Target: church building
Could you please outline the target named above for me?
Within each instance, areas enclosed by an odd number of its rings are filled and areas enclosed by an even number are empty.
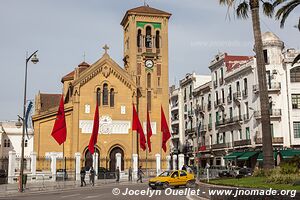
[[[36,95],[35,115],[33,116],[34,132],[34,150],[37,154],[37,170],[41,170],[43,167],[38,158],[47,157],[53,152],[62,153],[69,158],[74,157],[75,153],[80,153],[82,159],[81,166],[92,166],[93,159],[89,151],[88,146],[92,131],[96,102],[98,102],[100,122],[98,140],[96,146],[96,151],[99,155],[99,167],[103,167],[113,171],[116,169],[116,154],[121,153],[121,170],[127,170],[132,164],[132,155],[138,153],[140,164],[144,168],[152,169],[156,168],[155,155],[160,154],[163,161],[169,154],[169,143],[166,154],[161,147],[162,140],[161,123],[161,105],[168,120],[169,118],[169,105],[168,48],[168,24],[171,14],[148,6],[141,6],[127,11],[121,22],[124,33],[124,66],[120,66],[109,56],[108,45],[103,46],[104,52],[101,58],[92,64],[83,62],[71,72],[62,78],[65,112],[67,128],[67,138],[64,145],[59,145],[51,135],[52,129],[55,121],[61,94],[52,94],[40,93]],[[151,138],[152,152],[144,151],[139,147],[136,131],[131,131],[133,104],[137,108],[140,120],[146,135],[147,108],[150,112],[151,124],[153,134]],[[71,169],[75,165],[67,162],[67,169]],[[162,162],[162,169],[166,168],[166,162]]]

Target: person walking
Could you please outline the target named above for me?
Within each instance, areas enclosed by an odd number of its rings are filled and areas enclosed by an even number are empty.
[[[142,168],[143,167],[139,166],[138,171],[138,177],[137,182],[141,181],[139,182],[142,183],[142,175],[144,175],[144,171],[143,173]]]
[[[83,183],[85,187],[86,185],[85,178],[86,172],[84,167],[83,166],[80,172],[81,182],[81,187],[83,187]]]
[[[94,186],[95,178],[95,169],[94,171],[93,167],[91,167],[90,172],[90,183],[93,187]]]
[[[128,172],[128,181],[132,182],[132,169],[130,165]]]
[[[120,171],[119,167],[117,167],[116,172],[116,182],[120,183],[119,182],[120,180]]]

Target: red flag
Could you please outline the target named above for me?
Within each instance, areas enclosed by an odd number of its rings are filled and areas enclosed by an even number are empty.
[[[161,107],[161,124],[162,140],[162,147],[165,152],[166,152],[166,144],[169,139],[170,139],[171,135],[169,129],[168,124],[166,120],[164,112],[162,106]]]
[[[64,99],[62,94],[61,98],[59,108],[58,110],[56,119],[54,125],[51,135],[57,142],[60,145],[66,141],[66,137],[67,133],[65,117],[64,106]]]
[[[146,140],[143,129],[140,122],[139,118],[134,105],[133,106],[133,117],[132,126],[132,130],[136,130],[140,137],[139,136],[140,140],[140,146],[145,152],[146,148]]]
[[[147,111],[147,143],[149,151],[150,153],[151,151],[151,141],[150,139],[152,135],[152,132],[150,120],[149,111]]]
[[[88,148],[91,154],[94,154],[95,145],[97,142],[99,127],[99,112],[98,101],[96,101],[96,106],[94,118],[92,134],[90,140]]]

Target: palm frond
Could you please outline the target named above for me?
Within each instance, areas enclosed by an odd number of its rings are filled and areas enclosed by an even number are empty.
[[[275,2],[273,4],[274,7],[276,7],[281,4],[287,1],[288,0],[275,0]]]
[[[249,17],[248,14],[249,10],[249,6],[248,2],[244,1],[243,2],[239,4],[236,10],[237,17],[240,18],[247,19]]]
[[[232,7],[234,5],[235,1],[236,0],[219,0],[219,4],[221,5],[225,5],[229,7]]]
[[[274,13],[274,8],[273,4],[272,4],[268,2],[263,2],[263,13],[268,17],[272,17]]]
[[[294,60],[292,64],[292,66],[295,65],[299,60],[300,62],[300,54],[298,54]]]
[[[280,27],[283,28],[285,24],[286,19],[287,19],[290,14],[296,7],[300,5],[300,0],[293,0],[289,2],[283,6],[278,10],[276,14],[276,18],[277,20],[281,20],[280,23]]]

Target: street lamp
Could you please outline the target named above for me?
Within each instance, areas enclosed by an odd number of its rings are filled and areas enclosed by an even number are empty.
[[[25,74],[24,93],[23,112],[23,118],[19,117],[18,121],[16,124],[16,126],[20,126],[21,123],[20,120],[21,119],[23,123],[22,129],[22,133],[21,152],[21,165],[20,169],[19,186],[19,192],[23,192],[23,183],[24,165],[24,146],[25,134],[25,130],[26,122],[24,121],[25,119],[26,107],[26,103],[27,85],[27,74],[28,62],[30,61],[34,64],[38,63],[39,61],[36,54],[38,51],[37,49],[36,51],[29,56],[29,58],[26,54],[26,61]]]

